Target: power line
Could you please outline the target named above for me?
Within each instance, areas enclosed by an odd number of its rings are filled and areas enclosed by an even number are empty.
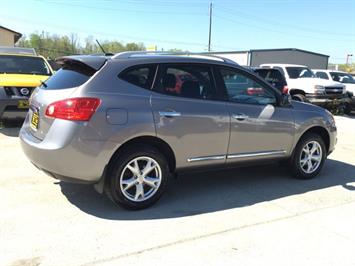
[[[267,19],[244,12],[228,9],[226,9],[222,7],[216,7],[214,8],[222,12],[234,15],[238,14],[238,17],[242,17],[246,19],[255,21],[255,19],[262,21],[265,23],[274,25],[279,25],[286,26],[290,28],[291,29],[297,28],[303,31],[307,31],[312,33],[328,35],[347,36],[354,36],[355,38],[355,34],[343,33],[335,32],[320,30],[321,29],[313,30],[315,29],[300,26],[286,23],[282,22],[282,24],[280,24],[280,21],[275,21]]]
[[[290,36],[287,37],[298,37],[310,39],[309,38],[320,40],[333,41],[338,41],[339,43],[340,39],[338,38],[339,39],[323,38],[317,37],[310,35],[306,35],[296,34],[280,30],[271,29],[266,27],[255,25],[229,18],[229,17],[224,16],[214,15],[214,17],[239,25],[242,25],[248,28],[252,28],[257,29],[264,31],[282,34],[286,34]],[[344,41],[352,42],[352,40],[343,39],[340,40]]]
[[[212,2],[210,3],[209,16],[209,32],[208,47],[208,52],[212,51],[211,50],[211,36],[212,20]]]
[[[57,29],[64,30],[70,32],[76,32],[77,34],[88,35],[104,36],[117,39],[119,38],[128,39],[136,41],[156,42],[173,44],[178,45],[184,45],[200,47],[204,47],[206,50],[206,44],[198,42],[189,42],[173,40],[153,38],[148,38],[140,36],[135,36],[120,34],[114,34],[106,32],[102,32],[89,31],[73,27],[66,27],[62,25],[56,24],[35,20],[30,20],[9,16],[0,12],[1,17],[11,19],[25,23],[26,25],[31,24],[36,26],[41,25],[45,25]],[[230,47],[222,45],[213,45],[213,47],[225,49],[236,49],[236,47]]]
[[[115,12],[119,11],[123,12],[142,13],[158,14],[165,15],[177,15],[181,16],[184,15],[205,16],[206,14],[199,12],[186,12],[166,11],[155,11],[144,9],[145,10],[140,10],[136,8],[134,9],[125,9],[109,7],[99,6],[94,6],[79,4],[64,2],[59,2],[45,1],[33,0],[40,3],[41,3],[45,2],[49,4],[77,7],[94,10],[99,10],[111,12]]]

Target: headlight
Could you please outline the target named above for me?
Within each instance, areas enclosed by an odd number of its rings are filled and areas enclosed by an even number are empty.
[[[321,85],[315,85],[314,88],[314,92],[317,94],[324,94],[325,92],[325,87]]]

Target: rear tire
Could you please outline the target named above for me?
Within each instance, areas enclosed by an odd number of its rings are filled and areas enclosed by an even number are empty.
[[[352,109],[350,105],[351,104],[346,104],[344,109],[344,113],[347,115],[351,115]]]
[[[105,192],[110,199],[116,204],[127,209],[135,210],[147,208],[159,200],[166,188],[169,174],[168,164],[164,156],[156,149],[152,147],[144,145],[133,146],[123,151],[114,159],[108,172],[108,177],[105,188]]]
[[[318,134],[309,133],[302,137],[296,146],[291,162],[292,173],[294,177],[301,179],[309,179],[313,178],[318,175],[322,168],[326,157],[326,148],[323,140]]]
[[[294,94],[296,95],[292,95],[292,99],[296,101],[304,102],[308,102],[307,101],[306,97],[302,94]]]

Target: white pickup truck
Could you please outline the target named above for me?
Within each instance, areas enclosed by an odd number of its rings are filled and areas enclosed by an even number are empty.
[[[331,106],[335,106],[346,105],[348,98],[345,87],[343,84],[334,81],[317,78],[308,67],[303,65],[283,64],[263,64],[259,67],[278,69],[285,77],[287,84],[289,93],[293,99],[306,102],[310,102],[314,104],[326,107]]]
[[[348,73],[342,71],[332,70],[316,69],[312,70],[316,77],[327,80],[330,80],[342,83],[346,86],[346,90],[349,98],[349,101],[347,105],[346,104],[345,113],[351,114],[351,111],[355,111],[355,78],[351,75]]]

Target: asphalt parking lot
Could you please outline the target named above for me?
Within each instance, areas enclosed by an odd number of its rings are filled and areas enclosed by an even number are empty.
[[[318,178],[306,181],[292,179],[288,174],[288,169],[273,165],[214,172],[185,175],[171,181],[167,192],[156,205],[148,209],[134,212],[117,208],[104,196],[96,193],[92,187],[65,183],[54,180],[32,166],[22,153],[17,136],[18,128],[0,128],[0,265],[179,265],[355,265],[354,249],[355,245],[355,117],[336,117],[338,129],[338,142],[335,152],[331,154]]]

